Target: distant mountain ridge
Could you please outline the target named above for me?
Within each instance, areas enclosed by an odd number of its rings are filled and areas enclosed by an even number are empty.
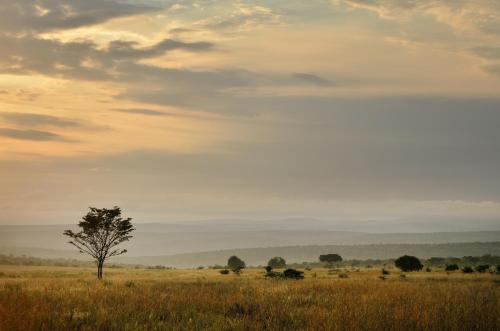
[[[340,225],[334,222],[314,220],[309,221],[295,219],[272,221],[268,223],[263,221],[208,221],[177,223],[142,223],[135,224],[137,229],[134,233],[134,238],[124,246],[129,250],[128,257],[170,255],[234,249],[242,249],[256,247],[303,246],[322,245],[405,244],[431,244],[498,241],[500,237],[500,231],[437,232],[427,233],[372,233],[334,230]],[[67,239],[61,233],[66,229],[71,228],[75,229],[76,225],[51,225],[49,226],[0,226],[0,246],[7,247],[35,247],[39,249],[60,251],[73,249],[67,243]]]

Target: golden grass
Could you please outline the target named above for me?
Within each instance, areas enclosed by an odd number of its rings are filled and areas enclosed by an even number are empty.
[[[394,269],[386,280],[379,279],[380,270],[348,271],[348,278],[341,278],[324,268],[305,272],[306,278],[300,281],[263,279],[263,269],[248,269],[240,276],[219,274],[218,270],[174,270],[106,269],[103,282],[95,280],[95,269],[60,267],[0,266],[0,330],[206,330],[452,330],[497,330],[500,323],[500,276],[485,274],[466,275],[459,273],[448,275],[444,272],[412,273],[402,279]]]

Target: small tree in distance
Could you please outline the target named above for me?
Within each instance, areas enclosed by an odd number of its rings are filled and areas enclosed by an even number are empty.
[[[71,230],[66,230],[63,234],[71,238],[70,244],[76,247],[81,253],[85,253],[91,256],[95,259],[97,266],[97,276],[100,280],[103,275],[103,269],[104,263],[108,258],[126,253],[127,249],[115,249],[116,246],[123,242],[127,241],[133,237],[129,234],[135,230],[131,223],[131,218],[122,219],[121,215],[121,209],[116,206],[110,210],[105,208],[101,209],[90,207],[90,210],[81,220],[78,225],[82,230],[76,233]]]
[[[245,268],[246,266],[245,262],[236,256],[231,256],[228,260],[228,266],[234,273],[239,274],[241,270]]]
[[[280,257],[274,257],[270,259],[268,263],[268,266],[272,268],[285,268],[286,266],[286,262],[284,258]]]
[[[459,270],[459,266],[456,264],[447,264],[445,268],[445,271],[454,271]]]
[[[331,264],[342,261],[342,257],[340,255],[336,254],[326,254],[324,255],[320,255],[319,257],[319,261],[322,262],[326,263]]]
[[[417,257],[412,256],[404,255],[395,260],[395,265],[404,272],[417,271],[421,270],[423,267],[422,263],[420,261]]]

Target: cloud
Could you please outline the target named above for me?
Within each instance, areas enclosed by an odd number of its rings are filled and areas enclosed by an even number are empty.
[[[500,64],[493,64],[491,65],[483,66],[483,69],[487,72],[491,74],[500,76]]]
[[[449,25],[458,31],[469,30],[478,30],[489,34],[500,35],[500,2],[488,0],[477,0],[473,1],[465,0],[337,0],[333,3],[343,3],[353,8],[364,9],[375,12],[381,18],[393,20],[407,20],[418,15],[425,15],[433,17],[437,21]]]
[[[500,180],[497,175],[500,164],[500,154],[498,150],[500,115],[498,111],[499,99],[452,99],[414,97],[351,99],[341,100],[297,97],[268,100],[265,118],[270,118],[269,122],[258,116],[247,119],[259,131],[259,141],[236,141],[225,146],[225,153],[203,153],[184,155],[140,152],[134,155],[123,156],[126,161],[109,162],[109,166],[125,172],[125,167],[154,174],[155,185],[161,187],[168,183],[174,190],[180,187],[187,191],[220,191],[228,195],[251,193],[256,195],[267,194],[285,198],[344,199],[459,199],[470,200],[500,198]]]
[[[320,86],[333,86],[335,85],[332,81],[328,80],[316,75],[308,73],[295,73],[292,77],[313,85]]]
[[[197,30],[181,27],[177,27],[179,28],[174,28],[169,30],[169,34],[178,35],[184,34],[187,33],[196,32]]]
[[[52,30],[57,30],[70,29],[102,23],[114,18],[141,14],[159,9],[154,7],[136,5],[110,0],[20,0],[13,1],[9,0],[0,0],[0,31],[7,33],[34,32],[44,32]]]
[[[229,31],[232,32],[250,30],[264,25],[277,24],[280,22],[280,16],[275,13],[272,9],[262,6],[256,5],[252,5],[237,3],[239,4],[233,4],[234,9],[226,15],[219,15],[206,19],[195,22],[195,26],[206,29]]]
[[[44,141],[65,141],[65,139],[61,136],[52,132],[35,130],[26,130],[6,128],[0,128],[0,136],[15,139],[21,140]]]
[[[114,60],[130,59],[135,60],[143,58],[149,58],[159,56],[168,51],[178,49],[195,52],[206,51],[213,48],[213,44],[208,42],[199,42],[189,43],[170,39],[166,39],[150,47],[142,47],[144,48],[136,47],[138,43],[118,40],[111,42],[105,52],[105,54]]]
[[[486,59],[492,60],[496,60],[500,59],[500,47],[484,46],[480,46],[482,47],[476,47],[471,49],[472,52],[477,55]]]
[[[150,64],[141,64],[140,60],[156,57],[171,50],[180,49],[192,52],[203,52],[212,50],[216,47],[210,42],[185,42],[177,40],[167,39],[150,46],[142,46],[134,42],[118,40],[109,43],[101,48],[89,41],[64,42],[56,40],[41,39],[30,36],[18,37],[0,36],[0,73],[17,74],[21,75],[38,74],[67,79],[113,81],[124,83],[125,90],[120,97],[153,104],[174,105],[201,110],[224,112],[233,112],[232,106],[236,99],[237,89],[270,86],[294,86],[306,84],[318,86],[334,86],[331,81],[309,73],[298,73],[291,76],[287,74],[254,72],[241,69],[231,69],[195,70],[160,67]],[[238,113],[245,114],[248,109],[241,109]]]
[[[30,113],[4,112],[0,112],[0,118],[10,123],[19,125],[36,127],[39,126],[69,127],[77,127],[81,124],[76,121],[58,117],[54,116]]]
[[[214,150],[201,150],[190,153],[175,153],[144,148],[123,154],[85,156],[63,161],[73,163],[59,166],[68,174],[81,167],[86,174],[90,168],[102,166],[114,170],[99,183],[114,192],[125,192],[127,187],[133,186],[138,200],[143,201],[145,196],[160,200],[182,196],[198,202],[204,196],[241,198],[292,201],[348,200],[361,202],[371,200],[433,200],[500,201],[500,153],[498,148],[500,117],[500,99],[447,99],[436,97],[403,97],[336,99],[327,99],[297,97],[268,100],[265,116],[255,116],[242,119],[243,126],[251,137],[228,137],[229,142]]]
[[[63,42],[55,40],[41,39],[30,36],[18,37],[0,36],[0,72],[14,74],[30,74],[35,73],[57,77],[87,80],[107,80],[115,78],[118,73],[116,68],[126,62],[134,62],[142,59],[156,57],[170,50],[179,49],[195,52],[210,50],[213,44],[205,42],[195,42],[191,43],[168,39],[147,47],[140,47],[137,43],[119,40],[111,42],[104,48],[100,48],[95,44],[89,41],[83,41]]]
[[[154,116],[169,116],[170,114],[154,110],[149,109],[135,108],[126,108],[122,109],[119,108],[115,109],[111,109],[111,111],[113,111],[131,114],[136,114]]]

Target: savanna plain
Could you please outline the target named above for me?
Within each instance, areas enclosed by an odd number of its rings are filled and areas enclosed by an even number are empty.
[[[261,268],[246,268],[239,276],[233,273],[225,275],[214,269],[188,270],[117,268],[105,269],[104,280],[96,280],[94,268],[78,267],[6,266],[0,266],[0,331],[19,330],[500,330],[500,276],[495,274],[467,274],[437,270],[406,273],[390,268],[390,275],[382,276],[379,268],[352,268],[338,269],[316,268],[304,271],[305,278],[301,280],[264,278],[265,270]]]

